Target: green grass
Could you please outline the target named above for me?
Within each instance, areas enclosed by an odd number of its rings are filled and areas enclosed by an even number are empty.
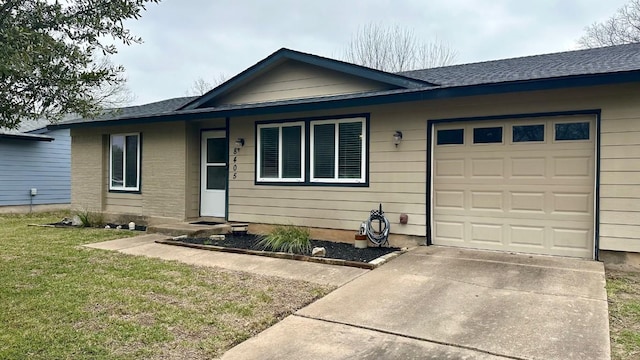
[[[291,253],[306,254],[311,253],[311,242],[309,229],[303,227],[278,225],[267,235],[260,240],[258,244],[266,249]]]
[[[640,358],[640,273],[636,272],[626,272],[607,269],[606,273],[607,279],[607,291],[609,307],[609,317],[612,355],[613,360],[634,360]]]
[[[0,355],[0,359],[95,359],[212,358],[220,355],[229,348],[261,331],[297,309],[326,294],[330,289],[307,283],[210,268],[197,267],[154,259],[86,248],[79,245],[136,235],[127,231],[96,229],[68,229],[33,227],[26,224],[54,222],[62,218],[62,214],[39,215],[0,215]]]

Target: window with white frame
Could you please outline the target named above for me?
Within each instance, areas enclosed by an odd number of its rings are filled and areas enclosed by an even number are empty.
[[[311,182],[342,183],[364,183],[366,171],[365,127],[366,123],[364,118],[347,118],[349,119],[325,120],[311,121],[310,137],[311,161],[310,168]]]
[[[110,136],[110,175],[109,190],[132,191],[139,191],[140,187],[140,133],[134,133],[132,134],[115,134]]]
[[[292,122],[290,123],[270,124],[258,125],[257,130],[257,145],[258,149],[257,164],[257,181],[268,182],[268,181],[283,182],[304,182],[305,159],[304,155],[305,145],[305,128],[303,122]]]

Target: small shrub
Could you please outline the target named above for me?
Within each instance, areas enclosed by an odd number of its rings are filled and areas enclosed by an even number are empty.
[[[104,216],[101,212],[95,212],[83,209],[76,211],[75,215],[79,218],[81,223],[82,223],[82,227],[101,227],[105,225]]]
[[[295,226],[286,226],[278,225],[270,233],[257,243],[265,249],[267,249],[291,253],[299,253],[301,254],[310,253],[311,247],[310,231],[306,228]]]

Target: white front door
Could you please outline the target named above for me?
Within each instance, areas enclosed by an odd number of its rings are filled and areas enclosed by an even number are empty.
[[[225,217],[226,207],[226,194],[228,170],[227,168],[228,154],[228,146],[225,131],[206,131],[202,133],[201,148],[201,185],[200,216]]]

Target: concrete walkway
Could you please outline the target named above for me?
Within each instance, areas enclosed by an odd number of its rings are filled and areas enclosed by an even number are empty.
[[[224,354],[223,359],[597,359],[610,359],[607,303],[603,264],[596,262],[571,259],[430,247],[419,247],[382,266],[361,276]]]
[[[153,234],[86,245],[92,248],[120,251],[127,254],[147,256],[205,266],[210,266],[332,285],[340,288],[224,354],[223,359],[533,359],[610,359],[607,300],[603,265],[597,262],[553,257],[535,256],[434,247],[419,247],[372,271],[354,268],[281,259],[200,250],[153,243],[167,236]]]
[[[209,251],[159,244],[153,241],[167,239],[168,235],[148,234],[129,238],[120,239],[85,245],[87,247],[99,249],[117,251],[127,254],[145,256],[169,260],[173,260],[194,265],[218,267],[238,271],[245,271],[268,276],[276,276],[289,279],[302,280],[320,284],[324,284],[339,287],[370,271],[364,269],[291,260],[275,258]]]

